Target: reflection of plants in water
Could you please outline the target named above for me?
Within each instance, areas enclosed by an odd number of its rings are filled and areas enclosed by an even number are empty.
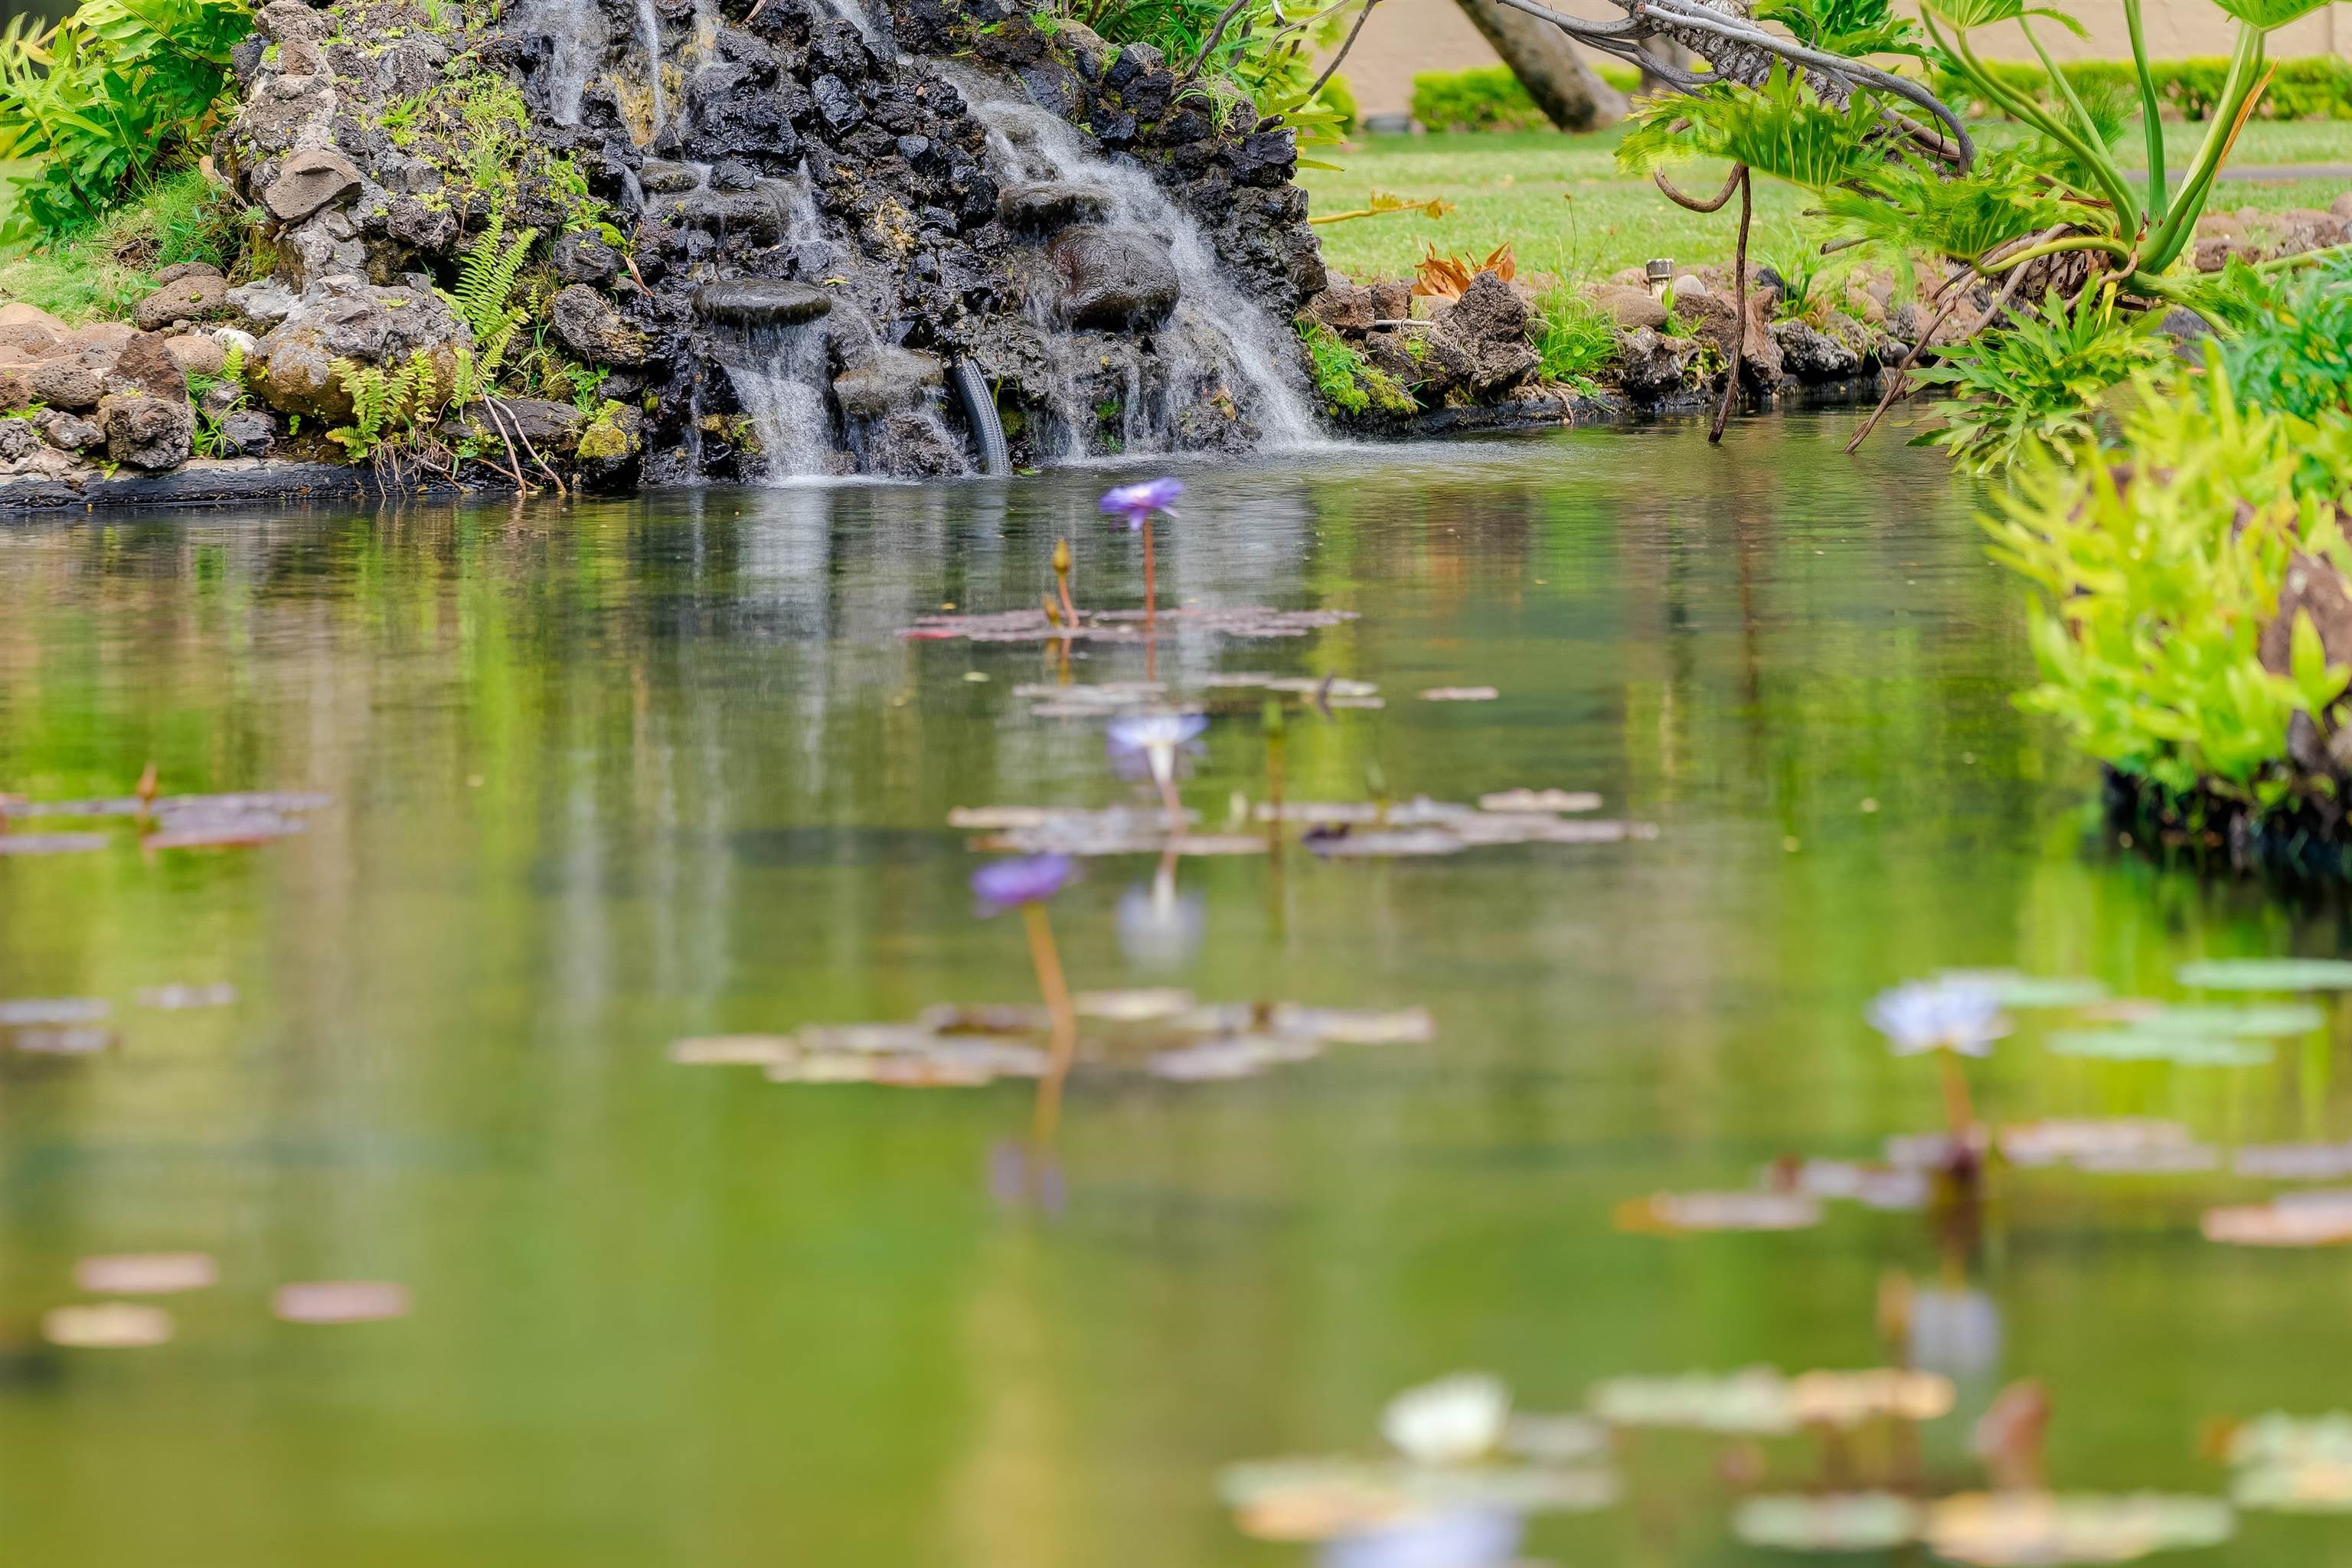
[[[1076,1039],[1076,1016],[1045,905],[1072,880],[1076,868],[1069,857],[1051,853],[991,863],[973,874],[970,882],[982,919],[1018,908],[1023,915],[1038,985],[1052,1020],[1048,1069],[1039,1084],[1034,1131],[1040,1146],[1050,1141],[1057,1126],[1062,1089]]]

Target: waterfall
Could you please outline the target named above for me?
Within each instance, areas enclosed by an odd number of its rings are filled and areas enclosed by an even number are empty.
[[[1322,435],[1297,372],[1297,353],[1289,330],[1246,297],[1223,273],[1202,228],[1140,167],[1111,161],[1090,148],[1076,129],[1047,111],[1007,96],[1008,90],[965,69],[947,73],[986,128],[1003,184],[1056,182],[1097,188],[1108,195],[1107,226],[1152,237],[1167,247],[1178,275],[1181,292],[1173,321],[1152,339],[1169,371],[1168,408],[1163,418],[1138,422],[1130,406],[1127,430],[1132,451],[1159,449],[1173,441],[1173,415],[1223,382],[1242,403],[1269,447],[1296,447],[1318,442]],[[1099,351],[1056,329],[1047,346],[1057,355],[1056,383],[1063,382],[1065,367],[1099,358]],[[1073,439],[1082,447],[1090,411],[1064,405],[1054,410],[1057,417],[1073,424]],[[1139,374],[1129,384],[1140,390]]]
[[[663,51],[659,19],[651,0],[636,0],[639,42],[646,57],[646,68],[651,107],[651,127],[647,139],[647,145],[656,139],[668,119],[663,79]]]
[[[835,447],[833,418],[827,402],[829,354],[825,329],[820,321],[779,328],[758,328],[745,334],[741,363],[730,353],[721,361],[740,400],[758,432],[765,461],[765,476],[771,481],[831,476]]]
[[[878,42],[879,31],[867,11],[862,0],[822,0],[826,7],[842,19],[854,25],[869,43]]]
[[[528,26],[549,37],[551,47],[543,83],[551,118],[561,126],[578,126],[586,86],[601,62],[609,40],[605,24],[597,0],[538,0],[529,14]]]

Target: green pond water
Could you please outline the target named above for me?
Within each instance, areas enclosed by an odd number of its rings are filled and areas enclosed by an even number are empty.
[[[1216,1500],[1219,1468],[1255,1456],[1371,1450],[1391,1394],[1454,1369],[1491,1369],[1532,1409],[1570,1409],[1611,1373],[1881,1365],[1880,1279],[1963,1265],[2000,1316],[2000,1345],[1921,1440],[1939,1486],[1979,1486],[1967,1428],[1999,1386],[2032,1375],[2050,1389],[2049,1478],[2061,1489],[2225,1491],[2199,1433],[2209,1418],[2352,1404],[2341,1366],[2352,1258],[2207,1243],[2200,1211],[2269,1191],[2225,1173],[2006,1180],[1980,1246],[1946,1256],[1923,1216],[1832,1205],[1820,1227],[1784,1235],[1630,1235],[1612,1212],[1647,1193],[1745,1187],[1782,1152],[1858,1158],[1942,1115],[1934,1068],[1892,1058],[1863,1016],[1878,990],[1949,965],[2011,966],[2167,997],[2187,959],[2345,951],[2342,906],[2164,869],[2096,835],[2095,774],[2010,700],[2032,673],[2021,589],[1986,563],[1976,493],[1895,439],[1843,458],[1851,416],[1746,420],[1714,451],[1696,425],[1189,468],[1183,517],[1157,532],[1162,603],[1349,608],[1362,619],[1282,643],[1162,639],[1158,673],[1183,694],[1221,670],[1377,681],[1387,706],[1291,718],[1292,797],[1469,800],[1514,786],[1597,791],[1654,841],[1488,847],[1442,859],[1187,860],[1196,949],[1121,924],[1152,862],[1100,859],[1051,911],[1075,984],[1433,1011],[1435,1044],[1348,1047],[1239,1083],[1079,1077],[1065,1115],[1059,1210],[1009,1205],[990,1189],[991,1152],[1027,1129],[1030,1089],[772,1085],[754,1068],[673,1066],[675,1037],[909,1016],[931,1003],[1034,999],[1019,921],[973,919],[955,805],[1126,803],[1096,721],[1033,717],[1013,687],[1055,678],[1036,647],[900,639],[918,614],[1035,605],[1057,534],[1074,536],[1082,605],[1136,604],[1141,552],[1092,513],[1106,472],[947,486],[666,494],[627,501],[26,521],[0,525],[0,788],[40,800],[124,794],[152,759],[165,792],[279,789],[331,795],[304,834],[251,849],[82,854],[0,858],[0,998],[104,998],[120,1042],[89,1057],[0,1057],[0,1562],[35,1565],[1180,1565],[1306,1563],[1310,1549],[1248,1541]],[[2215,1143],[2352,1136],[2332,1016],[2263,1068],[2180,1068],[2059,1058],[2032,1017],[1973,1076],[1988,1115],[2174,1117]],[[1642,1448],[1617,1509],[1531,1522],[1525,1554],[1565,1563],[1746,1563],[1716,1447],[1669,1437]],[[170,1299],[171,1343],[100,1351],[43,1342],[81,1257],[208,1252],[220,1283]],[[2164,1562],[2352,1563],[2352,1524],[2247,1513],[2231,1544]],[[1185,793],[1213,826],[1265,780],[1256,719],[1218,719]],[[331,1327],[274,1321],[278,1286],[341,1279],[405,1285],[407,1317]],[[235,1005],[185,1012],[140,1006],[142,987],[230,983]],[[1795,1438],[1764,1445],[1771,1485],[1818,1480],[1819,1450]],[[1081,656],[1077,682],[1139,678],[1138,648]],[[1423,688],[1492,685],[1495,702],[1423,702]]]

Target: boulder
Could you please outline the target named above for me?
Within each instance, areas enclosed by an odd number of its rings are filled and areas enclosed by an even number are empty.
[[[271,0],[256,13],[256,25],[270,40],[282,46],[297,40],[320,44],[333,30],[331,20],[299,0]]]
[[[429,205],[415,195],[403,194],[391,198],[384,215],[384,232],[389,238],[427,256],[450,253],[459,238],[460,231],[457,215],[446,207]]]
[[[26,303],[12,301],[0,306],[0,327],[15,327],[27,324],[37,326],[60,338],[71,330],[63,320],[46,310]]]
[[[131,338],[119,353],[109,378],[109,393],[132,391],[166,402],[187,403],[186,374],[169,346],[172,341],[153,333],[142,332]]]
[[[1485,271],[1473,279],[1468,289],[1442,314],[1439,335],[1454,340],[1469,356],[1474,367],[1467,380],[1472,392],[1486,397],[1506,391],[1533,374],[1540,366],[1540,356],[1528,341],[1531,312],[1524,295],[1495,273]]]
[[[263,279],[244,286],[228,289],[224,296],[225,303],[245,320],[266,328],[284,321],[299,305],[299,298],[292,289],[274,279]]]
[[[2335,199],[2330,205],[2328,210],[2332,215],[2347,223],[2352,223],[2352,192],[2347,192]]]
[[[745,279],[707,284],[697,289],[692,300],[694,311],[704,319],[745,327],[782,326],[805,323],[827,314],[833,308],[833,297],[824,290],[809,285],[780,280]]]
[[[341,425],[352,416],[351,399],[333,366],[337,358],[379,367],[404,363],[420,353],[425,355],[445,390],[455,380],[457,347],[470,343],[470,331],[436,294],[411,287],[379,287],[348,278],[326,281],[315,299],[299,306],[257,344],[253,358],[260,397],[279,412]]]
[[[2293,209],[2278,214],[2272,221],[2278,236],[2272,251],[2278,256],[2297,255],[2342,244],[2347,237],[2347,222],[2331,213],[2309,209]]]
[[[1003,190],[1000,197],[1000,216],[1008,227],[1027,232],[1053,233],[1076,224],[1101,223],[1110,207],[1110,193],[1098,187],[1071,183],[1055,182],[1012,186]]]
[[[1769,329],[1771,339],[1779,348],[1786,373],[1801,380],[1814,381],[1843,379],[1859,374],[1863,357],[1847,344],[1802,321],[1792,319],[1773,322]]]
[[[2194,243],[2191,252],[2192,264],[2200,273],[2221,272],[2232,257],[2252,263],[2263,259],[2263,249],[2248,239],[2236,236],[2216,234],[2200,237]]]
[[[2257,652],[2263,667],[2275,675],[2290,673],[2293,624],[2298,613],[2309,614],[2329,664],[2352,663],[2352,587],[2333,564],[2319,557],[2298,551],[2291,560],[2280,592],[2276,615],[2260,629]]]
[[[170,468],[184,463],[192,454],[195,412],[184,395],[175,400],[128,392],[107,395],[99,405],[97,419],[105,431],[107,458],[114,463],[152,470]]]
[[[1664,305],[1644,288],[1611,283],[1594,289],[1591,296],[1592,302],[1612,317],[1622,331],[1630,331],[1644,328],[1658,330],[1664,327],[1668,317]]]
[[[48,358],[31,366],[26,381],[30,399],[52,408],[78,412],[93,410],[106,393],[110,360],[93,363],[86,354]]]
[[[1166,247],[1153,238],[1127,231],[1082,225],[1064,231],[1052,245],[1051,256],[1062,280],[1062,311],[1075,326],[1108,330],[1146,331],[1160,325],[1172,313],[1181,289],[1179,276]]]
[[[213,339],[200,334],[189,333],[166,340],[166,351],[185,377],[218,377],[225,368],[226,355],[222,346]]]
[[[647,350],[643,334],[625,322],[611,303],[594,289],[574,283],[560,291],[553,301],[552,315],[556,335],[569,349],[592,364],[631,366],[646,363]]]
[[[873,420],[924,407],[945,381],[944,365],[935,355],[887,347],[867,361],[841,374],[832,384],[845,414],[853,418]]]
[[[41,357],[58,344],[63,333],[36,321],[26,321],[11,323],[0,323],[0,346],[22,350],[27,359]]]
[[[541,399],[499,398],[493,412],[476,405],[467,411],[467,422],[503,440],[512,432],[543,457],[568,457],[576,449],[581,430],[589,417],[573,405]]]
[[[1770,331],[1771,297],[1761,293],[1750,295],[1744,332],[1738,328],[1734,301],[1725,295],[1708,293],[1675,300],[1674,313],[1712,343],[1727,364],[1733,357],[1735,342],[1738,345],[1743,382],[1767,391],[1783,377],[1781,353]]]
[[[262,198],[270,214],[286,223],[298,222],[360,187],[362,172],[341,153],[327,148],[309,148],[293,153],[285,160]]]
[[[1697,347],[1694,340],[1671,338],[1646,327],[1618,335],[1619,384],[1635,404],[1653,404],[1685,388],[1686,368]]]
[[[231,411],[221,418],[218,427],[219,437],[240,456],[251,458],[265,456],[276,438],[276,426],[269,416],[257,409],[243,408]]]
[[[133,313],[133,321],[142,331],[156,331],[178,322],[206,320],[223,309],[226,281],[215,271],[206,269],[184,273],[168,281],[139,303]]]

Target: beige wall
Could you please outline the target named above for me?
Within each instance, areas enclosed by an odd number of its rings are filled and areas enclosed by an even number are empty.
[[[1382,0],[1344,68],[1364,113],[1402,113],[1409,109],[1412,79],[1417,72],[1458,69],[1497,63],[1495,56],[1453,0]],[[2143,16],[2151,54],[2167,58],[2227,54],[2233,23],[2211,0],[2146,0]],[[2119,3],[2096,0],[2067,8],[2091,33],[2086,42],[2046,22],[2036,28],[2038,37],[2060,58],[2128,58],[2129,47]],[[2337,52],[2352,54],[2352,19],[2338,20],[2352,5],[2339,2],[2273,34],[2269,52],[2275,58]],[[1996,28],[1976,35],[1980,50],[1991,58],[2032,58],[2031,49],[2014,31]],[[1622,16],[1603,0],[1552,0],[1562,9],[1585,16]]]

